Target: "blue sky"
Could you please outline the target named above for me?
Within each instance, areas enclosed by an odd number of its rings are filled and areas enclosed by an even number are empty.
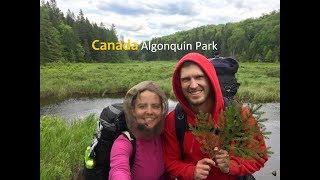
[[[68,8],[77,16],[81,9],[90,22],[95,22],[99,25],[102,21],[106,28],[109,28],[111,24],[115,24],[118,36],[122,36],[126,40],[141,42],[141,41],[174,33],[178,31],[190,29],[204,25],[213,24],[224,24],[228,22],[237,22],[249,18],[255,18],[272,11],[280,9],[280,0],[163,0],[159,1],[143,0],[88,0],[56,0],[58,8],[66,15]]]

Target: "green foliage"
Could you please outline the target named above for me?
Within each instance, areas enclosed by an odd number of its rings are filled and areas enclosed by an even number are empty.
[[[271,61],[275,58],[274,57],[272,50],[269,49],[268,53],[266,55],[265,60],[267,61]]]
[[[127,52],[123,51],[109,51],[107,52],[94,50],[91,45],[94,40],[118,42],[116,31],[114,25],[108,29],[104,28],[104,25],[98,26],[95,23],[91,24],[87,18],[86,19],[81,9],[76,19],[74,14],[69,9],[65,18],[57,6],[55,0],[50,0],[52,1],[40,4],[40,61],[42,64],[50,62],[64,61],[71,62],[121,62],[129,59]]]
[[[79,44],[79,40],[72,29],[72,27],[66,24],[62,23],[58,26],[62,41],[63,52],[63,56],[67,61],[74,62],[81,61],[83,58],[84,54],[84,50],[80,43]]]
[[[58,61],[63,59],[62,54],[62,49],[60,36],[59,32],[56,28],[52,26],[52,22],[50,21],[49,12],[48,10],[44,8],[40,8],[40,61],[41,63]]]
[[[278,63],[257,63],[259,62],[252,63],[248,62],[240,63],[239,69],[237,74],[237,78],[240,84],[238,92],[236,95],[241,100],[247,99],[247,102],[278,102],[280,98],[280,68]]]
[[[81,120],[77,120],[70,124],[65,120],[58,117],[48,116],[44,116],[40,117],[40,178],[44,180],[47,179],[72,179],[74,175],[78,173],[83,164],[83,157],[85,149],[90,143],[96,126],[97,118],[91,115]]]
[[[223,143],[222,148],[232,152],[237,156],[247,158],[254,157],[256,158],[267,155],[271,154],[260,147],[263,146],[263,143],[261,135],[268,135],[272,132],[266,132],[265,126],[262,123],[266,121],[266,118],[262,119],[261,116],[265,112],[260,111],[262,104],[255,105],[249,104],[248,108],[249,112],[242,114],[241,111],[243,104],[234,101],[227,107],[224,113],[224,121],[222,126],[223,128],[221,132],[220,137]],[[252,121],[253,116],[255,119],[257,124],[254,124]]]
[[[268,119],[264,118],[261,118],[264,112],[260,111],[261,104],[256,105],[250,104],[248,106],[248,111],[245,111],[242,103],[234,101],[229,104],[225,111],[221,113],[216,128],[211,117],[201,112],[198,113],[195,126],[189,125],[192,132],[201,145],[201,149],[203,153],[208,154],[210,158],[213,158],[216,152],[213,148],[217,147],[223,149],[236,156],[246,158],[257,158],[272,154],[270,148],[266,149],[263,138],[271,134],[271,132],[267,132],[265,126],[262,124]]]
[[[214,126],[211,114],[210,117],[207,113],[199,112],[197,115],[196,122],[194,126],[190,124],[189,125],[189,129],[191,130],[192,134],[194,134],[196,139],[201,145],[200,149],[204,154],[208,154],[209,157],[213,159],[215,155],[216,151],[213,149],[216,147],[220,147],[222,142],[218,135],[216,134],[216,130],[217,130]]]

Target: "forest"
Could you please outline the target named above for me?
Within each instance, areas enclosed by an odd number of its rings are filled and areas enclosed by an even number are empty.
[[[103,51],[98,51],[92,48],[92,43],[96,40],[112,42],[116,43],[121,41],[114,24],[107,28],[103,23],[98,24],[90,22],[85,16],[81,9],[77,16],[69,10],[66,15],[58,8],[55,0],[51,0],[47,2],[42,1],[40,7],[40,63],[43,64],[50,62],[87,62],[91,63],[98,62],[114,62],[137,61],[172,60],[176,60],[192,50],[180,50],[175,51],[165,50],[153,52],[145,48],[141,48],[143,44],[191,44],[195,47],[197,42],[204,44],[209,44],[213,42],[216,44],[217,51],[223,56],[235,57],[238,61],[275,62],[280,62],[280,10],[264,14],[258,18],[251,18],[238,22],[214,25],[214,24],[202,26],[161,37],[155,37],[150,40],[141,42],[138,49],[122,51],[113,50]],[[197,50],[193,50],[204,54],[209,57],[215,52],[209,49],[204,50],[200,48]]]

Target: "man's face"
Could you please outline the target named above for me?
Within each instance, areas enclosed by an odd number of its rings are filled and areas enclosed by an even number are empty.
[[[205,103],[209,96],[210,92],[210,85],[207,77],[198,65],[194,64],[190,64],[190,65],[181,68],[180,75],[180,81],[183,93],[190,105],[195,106],[199,106]]]

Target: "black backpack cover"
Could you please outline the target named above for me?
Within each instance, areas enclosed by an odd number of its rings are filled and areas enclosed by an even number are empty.
[[[229,57],[217,57],[209,59],[210,61],[213,65],[216,71],[219,81],[222,93],[224,98],[227,103],[231,100],[233,100],[233,99],[237,92],[240,85],[236,78],[236,74],[238,70],[239,66],[238,62],[234,59]]]
[[[122,102],[117,104],[113,104],[108,106],[102,110],[94,137],[91,144],[87,149],[85,155],[85,159],[83,171],[83,175],[84,179],[89,180],[102,180],[108,179],[110,168],[110,154],[113,143],[120,134],[124,133],[126,137],[130,140],[133,146],[133,152],[130,158],[130,166],[132,166],[134,160],[136,149],[136,145],[134,137],[128,130],[126,125],[125,116]],[[93,166],[88,167],[88,159],[94,162]]]

